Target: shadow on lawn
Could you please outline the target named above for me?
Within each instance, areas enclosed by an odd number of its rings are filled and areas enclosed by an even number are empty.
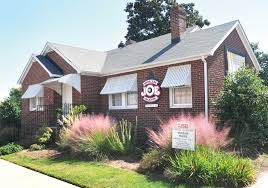
[[[70,155],[70,153],[66,152],[64,152],[60,154],[49,158],[50,160],[49,164],[61,163],[59,162],[64,162],[65,164],[76,165],[80,163],[87,162],[88,164],[92,164],[98,166],[106,166],[105,161],[93,161],[89,159],[85,159],[83,156],[79,155]],[[160,181],[169,185],[168,187],[175,188],[196,188],[205,187],[207,186],[195,185],[191,185],[183,183],[179,183],[177,182],[175,183],[166,177],[161,173],[144,174],[137,171],[133,171],[133,173],[137,173],[145,176],[148,182],[158,182]],[[115,157],[112,159],[120,160],[124,160],[125,162],[134,163],[139,162],[139,158],[134,156],[125,156],[121,157]],[[127,170],[122,168],[121,168],[123,170]]]

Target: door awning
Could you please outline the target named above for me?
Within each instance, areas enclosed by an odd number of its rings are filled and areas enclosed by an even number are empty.
[[[41,83],[43,86],[51,89],[55,91],[60,95],[62,95],[62,88],[61,83],[58,82],[59,78],[53,78],[55,79],[50,79],[45,81]]]
[[[174,87],[187,86],[191,86],[191,65],[189,64],[185,65],[178,66],[170,67],[169,67],[167,71],[166,75],[162,83],[161,87],[166,88]]]
[[[114,77],[108,78],[100,94],[112,94],[119,93],[132,92],[136,92],[137,90],[137,74],[129,74],[131,75],[126,75]]]
[[[73,87],[74,88],[81,93],[81,78],[79,74],[70,74],[66,75],[58,79],[58,82],[66,84]]]
[[[34,85],[30,85],[26,91],[22,96],[22,99],[27,99],[37,97],[43,97],[44,95],[44,89],[42,85],[40,84],[36,84]]]

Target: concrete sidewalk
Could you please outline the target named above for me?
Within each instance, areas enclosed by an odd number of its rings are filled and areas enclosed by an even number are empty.
[[[260,173],[255,184],[249,187],[250,188],[267,188],[268,186],[268,171]]]
[[[78,187],[62,181],[28,169],[14,164],[1,159],[0,160],[0,187],[3,188],[78,188]]]

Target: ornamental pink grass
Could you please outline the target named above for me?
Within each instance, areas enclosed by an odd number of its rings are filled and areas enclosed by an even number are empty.
[[[101,115],[85,115],[78,118],[74,121],[73,125],[70,130],[69,135],[69,141],[72,142],[76,142],[91,135],[98,134],[98,133],[106,135],[110,132],[114,122],[113,121],[109,116]]]
[[[199,145],[207,146],[213,148],[220,148],[225,146],[230,143],[230,139],[228,137],[230,129],[229,128],[225,128],[221,130],[217,130],[215,124],[209,121],[210,122],[207,121],[203,115],[200,115],[195,117],[183,115],[179,115],[181,116],[173,117],[166,122],[161,124],[158,131],[152,130],[153,129],[148,129],[149,142],[155,147],[166,148],[170,148],[171,146],[171,142],[172,128],[174,127],[178,127],[178,122],[184,123],[188,123],[190,128],[195,128],[196,132],[196,143]]]

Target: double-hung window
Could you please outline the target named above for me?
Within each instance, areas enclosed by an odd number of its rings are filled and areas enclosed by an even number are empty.
[[[227,54],[228,66],[228,71],[229,73],[233,73],[237,71],[240,67],[245,66],[245,62],[246,60],[244,56],[240,55],[237,54],[229,50],[227,50]]]
[[[109,97],[109,109],[133,109],[137,108],[137,104],[138,98],[137,92],[126,92],[128,93],[124,93],[110,94]]]
[[[166,75],[161,86],[161,87],[165,88],[169,88],[169,104],[170,108],[192,108],[192,94],[191,73],[191,64],[187,64],[187,65],[176,66],[168,68]]]
[[[125,75],[108,78],[100,94],[104,95],[108,95],[109,103],[109,109],[136,109],[138,106],[137,82],[137,74],[128,74],[130,75]]]
[[[34,98],[30,98],[29,101],[29,110],[32,111],[43,111],[44,109],[44,98],[42,97],[32,97]]]
[[[174,87],[169,89],[170,101],[170,107],[173,108],[192,108],[192,87]]]

